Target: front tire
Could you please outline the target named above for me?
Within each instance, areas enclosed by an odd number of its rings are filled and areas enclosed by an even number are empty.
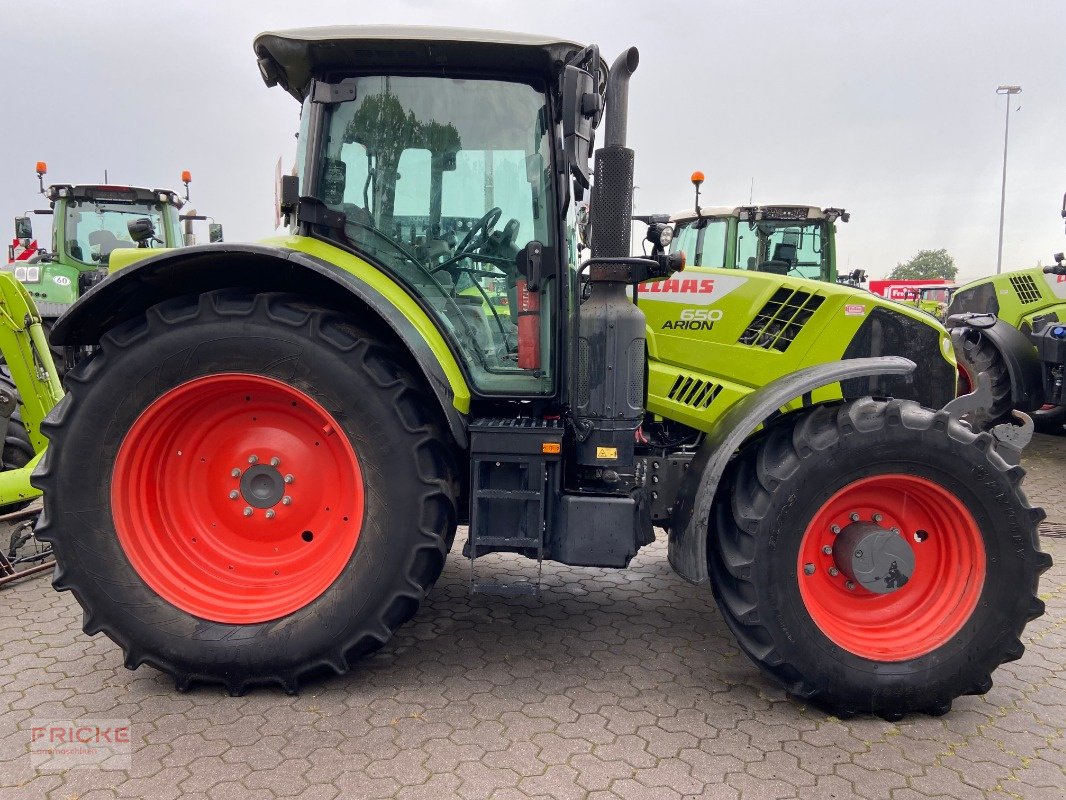
[[[39,537],[53,544],[58,564],[53,585],[73,592],[83,607],[86,634],[105,633],[122,647],[129,669],[146,662],[174,676],[180,689],[195,681],[222,683],[234,695],[253,685],[274,683],[293,693],[302,679],[321,672],[344,673],[355,659],[380,647],[414,612],[439,575],[456,529],[456,470],[448,439],[421,384],[396,359],[383,342],[337,315],[290,296],[225,290],[165,302],[104,335],[99,351],[67,374],[68,393],[43,426],[52,442],[33,482],[46,493]]]
[[[741,452],[729,469],[713,509],[709,562],[715,597],[745,654],[792,693],[844,716],[869,712],[894,721],[910,711],[944,714],[958,695],[985,693],[992,685],[990,674],[1002,663],[1020,657],[1024,649],[1019,638],[1026,623],[1043,613],[1044,605],[1036,596],[1039,575],[1051,565],[1050,557],[1038,549],[1037,526],[1044,513],[1030,507],[1020,489],[1023,469],[1007,465],[993,450],[990,434],[975,434],[944,412],[932,412],[908,401],[865,399],[788,416]],[[851,525],[859,532],[872,532],[913,553],[914,562],[900,578],[867,588],[856,569],[851,580],[838,559]]]

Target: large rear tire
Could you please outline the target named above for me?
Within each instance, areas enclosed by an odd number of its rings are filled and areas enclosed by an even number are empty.
[[[957,695],[987,693],[994,669],[1024,653],[1020,637],[1026,623],[1044,612],[1037,594],[1038,577],[1052,562],[1038,547],[1037,526],[1044,512],[1030,507],[1019,487],[1025,471],[1008,465],[994,451],[989,433],[975,434],[944,412],[932,412],[908,401],[864,399],[787,416],[741,452],[730,467],[713,510],[709,563],[715,595],[727,622],[745,653],[793,694],[844,716],[869,712],[894,721],[909,712],[946,713]],[[852,581],[840,563],[848,536],[873,533],[900,553],[913,552],[914,564],[869,590],[855,568]]]
[[[355,659],[384,645],[396,627],[411,617],[440,574],[456,528],[457,472],[448,437],[423,386],[375,336],[296,297],[226,290],[164,302],[103,336],[100,350],[67,374],[68,393],[44,425],[51,444],[33,482],[45,492],[45,510],[37,535],[56,549],[55,588],[72,591],[84,609],[85,633],[105,633],[123,648],[127,668],[147,663],[173,675],[180,689],[195,681],[222,683],[234,695],[253,685],[275,683],[294,693],[302,680],[319,673],[344,673]]]

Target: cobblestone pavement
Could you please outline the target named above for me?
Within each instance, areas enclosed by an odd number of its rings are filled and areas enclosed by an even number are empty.
[[[946,717],[915,716],[897,724],[864,717],[844,722],[787,699],[779,688],[764,680],[734,645],[708,593],[684,583],[669,571],[662,542],[646,549],[627,571],[581,570],[545,564],[542,598],[467,597],[467,564],[453,557],[431,598],[385,649],[348,676],[308,687],[296,698],[267,689],[234,699],[212,687],[178,695],[166,678],[149,668],[127,672],[113,643],[81,634],[81,612],[70,594],[56,595],[42,577],[0,591],[4,613],[0,622],[0,798],[316,798],[656,798],[701,797],[716,798],[1062,798],[1066,781],[1066,539],[1046,535],[1042,543],[1057,561],[1040,588],[1049,612],[1027,628],[1025,657],[999,669],[989,695],[961,698]],[[125,770],[34,771],[27,753],[32,719],[129,718],[132,730],[132,768]],[[1041,437],[1029,452],[1027,486],[1063,522],[1066,441]],[[529,576],[536,566],[512,556],[491,556],[485,563],[517,577]]]

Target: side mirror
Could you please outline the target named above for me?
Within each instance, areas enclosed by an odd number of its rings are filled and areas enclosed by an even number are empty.
[[[152,221],[146,217],[130,220],[127,224],[127,228],[131,238],[135,242],[141,247],[147,247],[149,241],[156,237],[156,233]]]
[[[27,216],[15,217],[15,239],[32,239],[33,237],[31,218]]]
[[[565,156],[573,176],[582,188],[589,187],[589,161],[593,146],[594,125],[603,108],[603,98],[596,91],[594,74],[577,66],[569,65],[564,68],[562,87],[562,121]]]
[[[216,223],[209,223],[209,242],[214,243],[223,242],[223,225]]]

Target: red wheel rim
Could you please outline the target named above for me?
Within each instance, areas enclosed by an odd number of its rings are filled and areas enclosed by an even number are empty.
[[[194,616],[221,623],[250,624],[284,617],[313,602],[332,584],[352,557],[362,526],[364,491],[358,458],[346,435],[328,411],[302,391],[280,381],[248,374],[226,373],[194,379],[164,393],[141,414],[123,440],[114,465],[111,500],[118,539],[136,573],[166,601]]]
[[[976,607],[985,581],[986,559],[981,532],[971,513],[954,493],[930,480],[905,474],[888,474],[857,480],[835,493],[815,514],[800,543],[797,573],[801,598],[814,623],[833,643],[858,656],[878,661],[898,662],[922,656],[945,644],[964,626]],[[914,572],[903,587],[886,594],[877,594],[849,581],[845,573],[836,569],[832,548],[837,532],[855,521],[872,522],[888,530],[896,529],[915,555]]]
[[[957,396],[961,396],[969,394],[973,391],[973,381],[968,373],[961,364],[957,364],[958,379],[957,392]]]

